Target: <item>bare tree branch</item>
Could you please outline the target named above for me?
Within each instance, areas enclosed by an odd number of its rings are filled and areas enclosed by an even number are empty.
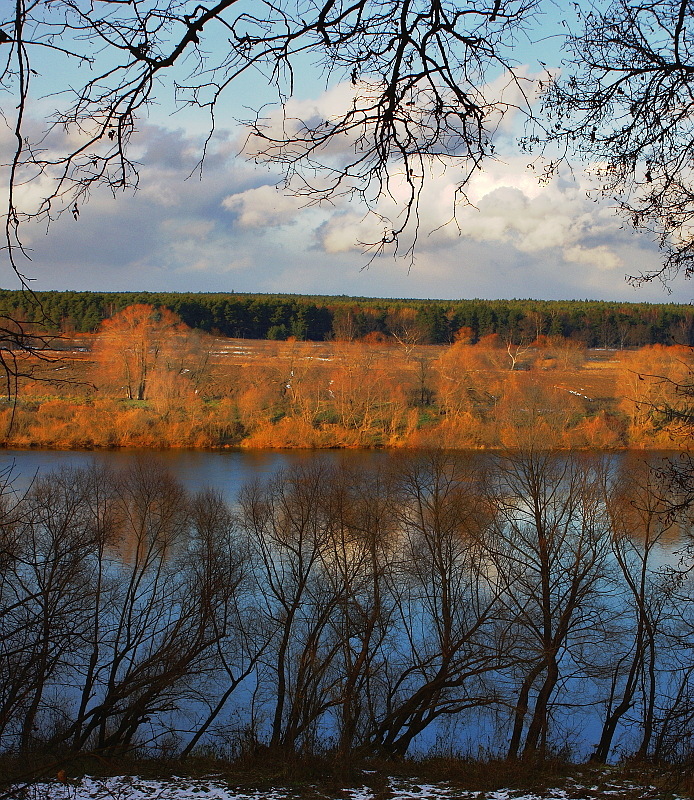
[[[422,5],[408,0],[328,0],[322,3],[266,2],[252,4],[241,0],[221,0],[208,6],[185,0],[108,0],[92,5],[75,0],[29,3],[18,0],[13,12],[0,25],[9,53],[0,77],[0,85],[19,105],[14,120],[16,150],[10,166],[6,245],[12,266],[25,286],[28,281],[15,257],[27,254],[20,241],[20,225],[34,218],[48,222],[68,210],[76,217],[94,189],[105,187],[114,193],[138,186],[138,168],[130,153],[139,122],[146,117],[148,106],[160,98],[164,81],[172,81],[178,104],[207,110],[213,131],[216,110],[226,92],[245,73],[259,70],[276,90],[281,105],[292,96],[298,59],[312,61],[330,84],[348,80],[354,89],[351,103],[344,111],[325,119],[291,119],[286,113],[278,125],[259,110],[250,127],[249,154],[281,166],[285,186],[311,203],[353,196],[375,209],[379,199],[404,184],[406,195],[396,220],[384,219],[381,240],[364,242],[367,249],[396,248],[402,231],[418,219],[418,204],[426,172],[438,162],[463,166],[462,188],[485,158],[494,156],[493,135],[500,120],[520,105],[502,98],[488,84],[505,72],[516,89],[514,96],[525,98],[525,79],[517,71],[511,52],[515,37],[532,17],[538,0],[500,0],[462,4],[432,0]],[[56,65],[88,64],[89,73],[76,72],[74,81],[55,98],[59,105],[40,133],[35,133],[29,79],[36,70]],[[43,196],[34,208],[24,207],[15,191],[29,182],[40,182]],[[523,98],[521,110],[530,115],[530,104]],[[336,147],[352,156],[335,157]]]
[[[604,10],[595,4],[574,4],[584,30],[568,40],[567,68],[550,86],[544,102],[550,121],[549,141],[562,146],[560,159],[579,152],[590,162],[598,194],[611,199],[636,229],[652,234],[664,253],[663,265],[648,273],[635,273],[628,279],[636,285],[656,279],[666,282],[680,272],[688,277],[694,274],[694,135],[693,114],[694,42],[691,22],[694,6],[690,0],[657,0],[651,3],[635,3],[630,0],[614,0]]]

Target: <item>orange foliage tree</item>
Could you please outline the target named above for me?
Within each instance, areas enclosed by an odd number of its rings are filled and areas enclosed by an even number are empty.
[[[395,439],[406,415],[407,407],[406,397],[408,388],[405,375],[398,369],[391,370],[393,359],[385,358],[371,347],[363,343],[351,343],[335,348],[333,367],[326,386],[329,405],[339,425],[347,433],[350,444],[369,445],[375,442],[384,443]]]
[[[642,446],[647,443],[651,445],[670,446],[673,439],[679,435],[690,436],[689,392],[692,382],[692,372],[694,361],[691,348],[678,345],[673,346],[653,345],[622,356],[622,368],[618,374],[616,392],[621,399],[621,408],[629,418],[631,444]]]
[[[127,307],[102,323],[95,350],[99,380],[124,390],[126,397],[132,400],[145,400],[150,398],[153,385],[157,383],[165,385],[177,377],[191,372],[185,357],[190,348],[192,331],[170,310],[146,304],[136,304]]]

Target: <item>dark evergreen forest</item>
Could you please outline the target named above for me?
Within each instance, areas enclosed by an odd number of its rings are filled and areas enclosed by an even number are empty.
[[[694,344],[694,309],[691,305],[673,304],[625,303],[599,301],[483,300],[478,299],[460,300],[388,299],[318,296],[208,293],[90,292],[37,292],[33,295],[22,291],[0,290],[0,314],[42,323],[57,331],[94,332],[103,321],[127,306],[140,303],[166,307],[177,313],[189,327],[228,337],[258,339],[295,339],[318,341],[334,338],[352,340],[371,335],[405,337],[422,344],[445,344],[463,336],[474,342],[485,336],[496,334],[518,341],[534,341],[540,336],[559,336],[576,340],[592,348],[639,347],[652,344]]]

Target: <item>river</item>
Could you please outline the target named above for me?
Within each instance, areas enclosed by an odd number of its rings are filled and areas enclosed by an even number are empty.
[[[174,638],[206,590],[222,597],[199,608],[232,621],[223,643],[236,670],[249,660],[244,648],[257,639],[257,654],[220,720],[219,736],[234,729],[233,747],[242,747],[245,730],[267,742],[273,700],[282,692],[316,741],[333,741],[343,713],[333,700],[338,688],[365,715],[344,675],[355,673],[368,697],[370,747],[395,747],[402,735],[413,753],[443,747],[461,752],[504,753],[514,707],[527,664],[540,664],[529,685],[533,702],[539,703],[545,641],[535,620],[547,608],[554,609],[550,621],[570,619],[555,655],[562,679],[549,687],[551,704],[540,723],[546,730],[551,717],[554,746],[566,746],[576,757],[586,757],[599,740],[610,692],[623,691],[625,666],[634,661],[635,600],[610,552],[607,523],[614,520],[624,564],[638,568],[643,507],[634,501],[647,464],[662,461],[664,453],[557,453],[545,482],[520,458],[488,485],[490,494],[476,494],[476,470],[490,460],[490,453],[460,454],[470,461],[451,483],[435,462],[408,465],[398,493],[387,496],[361,476],[377,465],[399,465],[409,454],[402,451],[131,451],[97,452],[7,451],[0,456],[18,494],[56,469],[104,463],[123,468],[136,459],[156,459],[191,492],[210,487],[232,504],[243,486],[291,465],[325,459],[357,469],[357,481],[340,486],[340,472],[320,471],[336,484],[324,492],[288,480],[271,495],[255,495],[243,541],[243,581],[232,571],[236,531],[220,550],[233,558],[204,562],[206,527],[216,516],[202,517],[196,546],[181,549],[169,573],[169,548],[152,549],[152,562],[126,548],[115,558],[90,549],[86,554],[108,579],[98,592],[89,589],[49,630],[74,632],[76,654],[85,648],[80,620],[101,620],[94,652],[102,661],[89,697],[92,711],[78,722],[88,732],[89,714],[98,715],[107,692],[98,682],[122,648],[117,613],[140,624],[139,634],[148,644],[132,651],[156,676],[192,637]],[[671,645],[690,636],[689,586],[675,581],[673,597],[658,590],[662,567],[677,556],[682,529],[663,530],[662,551],[652,553],[647,577],[669,609],[649,656],[654,691],[674,721],[685,710],[677,698],[689,696],[690,654]],[[60,557],[66,566],[49,574],[61,576],[82,563],[69,561],[71,540],[62,533],[63,509],[72,521],[71,501],[47,516],[39,496],[38,513],[26,515],[22,536],[7,541],[17,549],[33,543],[42,557],[19,559],[6,581],[12,592],[6,628],[17,638],[25,623],[12,626],[11,611],[34,603],[33,573],[43,582],[42,566]],[[159,707],[155,691],[149,729],[154,741],[174,730],[182,747],[212,708],[184,683],[179,691],[171,678],[172,700]],[[613,752],[633,751],[642,724],[638,712],[649,697],[635,683],[627,700],[634,712],[620,715]],[[66,659],[60,681],[50,673],[46,687],[60,686],[61,707],[73,715],[85,665]],[[600,472],[591,466],[601,458],[620,483],[620,516],[605,517]],[[201,684],[214,703],[230,679],[213,660],[198,667]],[[157,543],[159,518],[156,503],[136,547]],[[315,707],[300,704],[305,692],[297,664],[314,680]],[[491,497],[498,512],[484,537],[475,536]],[[542,537],[533,527],[531,496],[543,504]],[[69,502],[75,494],[71,479],[54,482]],[[103,730],[124,712],[105,707]],[[667,744],[678,732],[669,722],[660,739]],[[292,721],[287,708],[276,706],[275,719]],[[180,510],[175,492],[167,509]],[[72,597],[55,585],[59,601]],[[229,576],[217,584],[216,577],[229,566]],[[353,657],[364,647],[368,661]],[[77,537],[73,547],[92,547]],[[139,586],[132,598],[123,587]],[[276,645],[286,633],[286,651]],[[134,570],[138,581],[125,580]]]
[[[35,477],[44,476],[54,470],[65,467],[76,468],[86,467],[92,464],[108,464],[115,467],[124,467],[135,459],[156,459],[191,492],[209,488],[219,493],[229,502],[235,501],[241,488],[250,481],[271,475],[283,468],[318,457],[344,461],[349,463],[362,462],[367,466],[387,456],[381,451],[271,451],[267,450],[207,451],[160,451],[138,450],[95,451],[14,450],[6,450],[0,454],[0,468],[12,468],[13,484],[16,491],[20,492],[26,489]]]
[[[134,460],[142,458],[157,458],[190,492],[208,488],[220,493],[228,502],[234,502],[241,488],[252,480],[262,479],[296,463],[305,463],[318,458],[353,466],[363,465],[366,470],[376,464],[404,458],[411,451],[399,450],[239,450],[217,451],[167,450],[59,451],[55,450],[8,450],[0,452],[0,469],[12,468],[15,489],[22,492],[36,476],[44,476],[53,470],[65,467],[85,467],[95,463],[123,467]],[[631,471],[644,462],[656,464],[666,458],[678,458],[677,452],[620,451],[612,453],[575,453],[578,458],[608,458],[616,471]],[[489,452],[471,451],[465,454],[474,462],[483,462],[489,458]],[[559,453],[557,457],[566,457],[566,453]]]

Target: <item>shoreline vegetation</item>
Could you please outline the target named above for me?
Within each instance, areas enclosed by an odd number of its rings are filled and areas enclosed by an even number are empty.
[[[46,800],[53,798],[111,798],[139,790],[146,796],[197,798],[209,796],[255,800],[262,791],[262,797],[320,800],[339,796],[349,799],[351,791],[361,798],[390,796],[450,799],[468,797],[478,800],[531,800],[571,798],[590,800],[607,797],[613,800],[651,800],[655,798],[694,796],[691,776],[679,768],[665,768],[646,763],[627,762],[616,766],[570,764],[560,759],[548,759],[541,763],[442,756],[405,760],[398,762],[368,759],[341,765],[328,758],[274,757],[264,753],[256,757],[244,757],[231,762],[214,758],[193,758],[184,764],[177,760],[125,758],[108,759],[88,757],[75,761],[63,761],[34,767],[30,781],[26,783],[27,766],[5,761],[4,781],[0,779],[0,797],[14,800],[17,787],[27,786]]]
[[[589,348],[580,338],[543,333],[549,326],[538,315],[534,332],[517,324],[515,332],[479,334],[470,325],[455,329],[452,342],[435,345],[417,320],[417,313],[398,311],[390,320],[388,334],[373,330],[361,337],[322,341],[225,338],[190,328],[169,308],[135,303],[103,320],[96,333],[64,332],[46,342],[25,322],[26,337],[36,336],[41,346],[22,355],[18,393],[0,405],[0,445],[10,448],[79,449],[149,448],[222,449],[346,449],[353,448],[497,450],[532,446],[555,449],[677,449],[687,447],[689,384],[694,358],[689,344],[653,344],[619,349]],[[680,319],[680,331],[687,342],[692,337]]]
[[[428,451],[399,481],[396,501],[374,477],[333,474],[292,473],[244,495],[246,547],[238,551],[240,523],[210,494],[182,503],[183,490],[143,461],[131,473],[59,472],[34,485],[18,506],[7,505],[5,590],[22,602],[6,603],[6,686],[17,686],[0,719],[17,741],[0,758],[9,798],[18,782],[38,788],[37,780],[62,774],[72,789],[96,758],[104,775],[132,768],[170,774],[207,767],[245,785],[287,784],[316,797],[316,786],[348,786],[367,770],[384,786],[399,769],[416,779],[432,774],[457,786],[484,787],[568,785],[586,779],[615,798],[615,781],[636,781],[623,797],[640,798],[640,782],[691,795],[690,664],[670,659],[690,637],[690,580],[648,561],[669,530],[658,523],[656,540],[650,541],[651,517],[675,522],[651,501],[661,496],[648,477],[631,474],[603,503],[607,482],[577,463],[556,476],[544,450],[686,449],[691,425],[688,407],[694,354],[688,343],[594,348],[575,338],[541,332],[476,334],[470,326],[459,328],[449,343],[428,343],[417,326],[322,341],[229,338],[193,329],[168,308],[139,303],[114,312],[92,333],[65,331],[25,355],[17,394],[0,407],[1,442],[5,447],[70,449],[381,448]],[[341,739],[329,749],[319,729],[337,703],[330,674],[314,672],[328,660],[313,657],[313,639],[300,654],[302,630],[286,612],[285,586],[273,584],[276,559],[294,552],[284,522],[303,508],[311,513],[300,546],[326,543],[323,526],[341,520],[340,532],[357,531],[334,552],[316,551],[309,562],[326,570],[297,603],[302,626],[324,618],[309,607],[328,598],[338,626],[357,626],[344,655],[366,687],[383,659],[383,679],[364,710],[355,684],[340,700]],[[525,512],[515,501],[537,477],[565,490],[569,468],[575,492],[563,506],[571,518],[546,528],[582,536],[606,510],[605,530],[590,529],[590,541],[558,541],[544,583],[568,597],[561,582],[575,573],[580,604],[570,612],[579,632],[570,652],[577,665],[563,661],[564,638],[533,643],[538,625],[514,631],[540,590],[522,596],[525,567],[511,581],[519,541],[526,536],[531,558],[545,553],[545,530],[517,518]],[[400,640],[419,644],[409,609],[448,597],[450,571],[463,595],[435,619],[476,612],[472,627],[461,617],[461,647],[472,660],[451,666],[444,693],[422,665],[403,659],[403,675],[425,675],[422,706],[407,724],[380,707],[382,687],[409,687],[394,670],[388,647]],[[481,731],[487,708],[504,718],[505,741],[494,750],[476,745],[441,758],[410,758],[409,745],[432,711],[448,715],[448,688],[486,680],[484,671],[507,678],[501,689],[480,694]],[[253,675],[276,707],[271,728],[261,708],[245,730],[218,729],[218,751],[197,746],[216,722],[216,708],[183,735],[162,715],[201,698],[195,675],[208,687],[233,692]],[[569,691],[583,691],[566,678],[585,662],[602,731],[589,764],[554,731]],[[518,459],[485,489],[486,505],[466,495],[483,477],[457,479],[455,455],[432,450],[516,450]],[[374,516],[422,507],[402,554],[379,527],[378,538],[360,538]],[[344,556],[342,575],[377,597],[372,617],[354,618],[342,598],[355,597],[352,582],[333,597],[325,592]],[[445,591],[430,581],[437,558],[418,558],[433,543],[451,563],[441,573]],[[318,705],[302,706],[303,688],[291,682],[304,671],[315,683]],[[352,575],[358,544],[382,543],[386,560],[370,573],[382,551],[367,551]],[[683,601],[661,618],[651,625],[650,596],[659,602]],[[484,669],[476,663],[479,631],[504,641],[483,640],[492,656]],[[80,704],[69,709],[54,687],[82,687]],[[492,576],[505,578],[493,587],[494,604],[483,603],[479,587]],[[132,642],[121,639],[133,619],[145,621]],[[245,586],[266,568],[269,587]],[[266,610],[263,626],[237,615]],[[48,586],[56,604],[32,605]],[[108,670],[122,660],[137,679]],[[366,630],[362,660],[350,650]],[[38,628],[35,640],[24,642],[27,620]],[[647,531],[644,550],[635,546],[634,531]],[[338,652],[329,636],[324,643],[335,666]],[[36,675],[16,669],[16,664],[38,666]],[[156,605],[147,592],[162,589]],[[461,539],[460,524],[473,526]],[[612,602],[618,584],[621,604]]]

